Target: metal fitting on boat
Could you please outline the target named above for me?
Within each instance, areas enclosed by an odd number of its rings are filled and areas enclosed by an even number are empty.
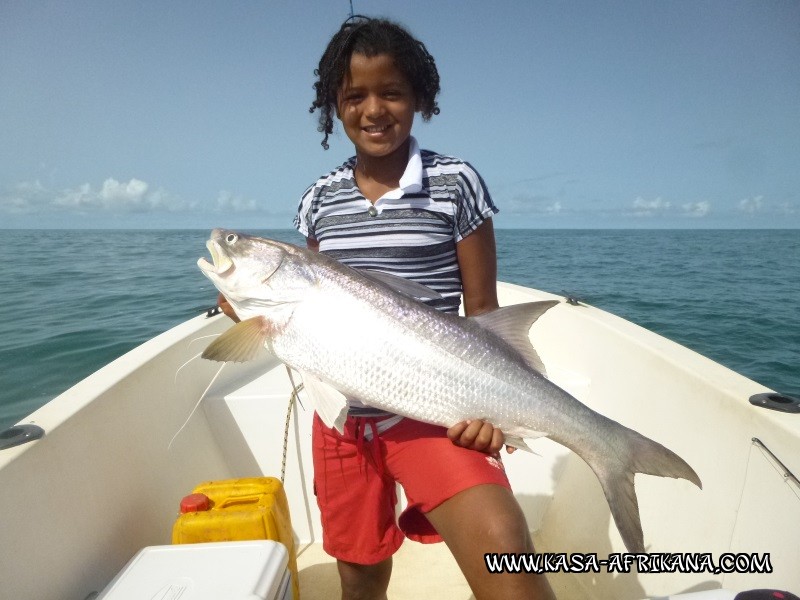
[[[16,425],[0,432],[0,450],[6,449],[39,439],[44,436],[45,432],[43,428],[33,424],[26,424],[22,425]]]
[[[767,393],[756,394],[750,397],[749,402],[755,406],[788,413],[800,413],[800,399],[799,399],[773,392]]]

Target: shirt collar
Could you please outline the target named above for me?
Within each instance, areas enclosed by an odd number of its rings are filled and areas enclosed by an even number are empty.
[[[419,192],[422,188],[422,164],[420,148],[416,138],[410,135],[409,157],[407,165],[405,170],[399,181],[399,188],[405,193],[414,193]]]
[[[376,201],[376,206],[381,199],[394,200],[402,198],[405,193],[416,193],[422,190],[422,182],[423,174],[421,154],[418,142],[413,136],[410,136],[409,153],[408,161],[404,172],[399,181],[399,187],[389,191]],[[351,165],[352,170],[356,168],[356,157],[353,157]]]

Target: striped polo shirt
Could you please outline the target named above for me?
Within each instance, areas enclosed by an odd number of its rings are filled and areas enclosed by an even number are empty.
[[[416,140],[412,135],[408,163],[398,188],[386,193],[373,204],[361,194],[355,179],[356,157],[352,157],[336,170],[322,177],[303,193],[294,224],[300,233],[319,242],[319,250],[354,268],[380,271],[413,280],[439,292],[441,299],[425,300],[428,304],[446,312],[457,313],[461,300],[462,286],[455,245],[498,211],[480,175],[467,163],[459,159],[420,149]],[[369,406],[350,398],[350,416],[382,417],[392,414]],[[399,416],[378,423],[378,432],[384,431],[400,420]]]
[[[461,279],[456,256],[455,244],[468,235],[497,211],[483,180],[471,165],[457,158],[419,149],[416,139],[411,137],[409,160],[398,189],[389,191],[373,204],[362,195],[356,183],[354,170],[357,158],[352,157],[336,170],[322,177],[303,194],[294,223],[295,227],[306,237],[317,240],[321,251],[352,267],[381,271],[416,281],[439,292],[443,298],[427,302],[443,311],[457,313],[461,298]]]

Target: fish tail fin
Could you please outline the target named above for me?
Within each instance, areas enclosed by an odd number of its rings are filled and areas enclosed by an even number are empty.
[[[643,553],[645,551],[637,497],[634,485],[634,473],[642,473],[656,476],[686,479],[702,489],[702,483],[693,469],[680,457],[672,451],[632,430],[618,424],[617,439],[612,452],[596,452],[593,456],[614,456],[614,460],[598,460],[588,461],[600,481],[614,520],[624,543],[629,552]]]

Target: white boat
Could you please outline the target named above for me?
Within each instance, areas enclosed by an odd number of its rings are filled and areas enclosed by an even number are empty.
[[[538,551],[559,564],[588,553],[612,562],[586,573],[553,573],[548,576],[560,599],[728,598],[739,591],[761,588],[800,591],[800,483],[794,474],[800,474],[800,415],[757,406],[748,401],[755,395],[768,405],[796,410],[797,404],[679,345],[597,308],[563,302],[541,317],[529,333],[552,379],[590,407],[666,445],[686,460],[702,478],[702,491],[686,481],[638,475],[636,483],[647,555],[624,574],[624,549],[596,477],[578,456],[545,438],[531,443],[536,455],[520,452],[503,458],[514,490],[525,514]],[[300,589],[302,600],[339,597],[336,563],[321,550],[321,523],[312,491],[309,402],[293,405],[285,450],[284,432],[292,387],[284,367],[266,356],[250,363],[221,366],[198,357],[211,338],[231,325],[225,316],[199,316],[161,334],[91,375],[1,435],[6,441],[25,438],[27,424],[41,427],[45,436],[0,451],[0,501],[2,525],[0,596],[11,599],[85,599],[104,589],[141,548],[168,544],[180,500],[202,481],[279,474],[286,459],[285,483],[297,545]],[[423,545],[407,541],[396,556],[389,597],[470,599],[471,592],[444,544]],[[509,284],[499,284],[502,305],[555,298],[549,294]],[[204,399],[181,433],[170,443],[202,395]]]

